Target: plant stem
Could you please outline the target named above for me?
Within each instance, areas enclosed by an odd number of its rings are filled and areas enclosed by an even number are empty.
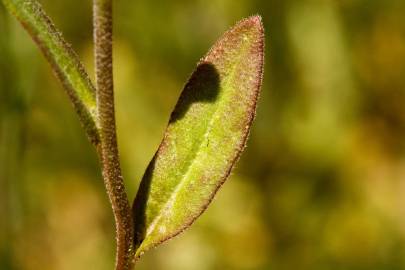
[[[117,142],[114,108],[112,50],[112,0],[94,0],[94,24],[95,56],[96,80],[96,91],[98,114],[100,126],[101,144],[98,150],[102,165],[103,176],[108,195],[111,202],[116,224],[116,233],[117,249],[115,270],[128,270],[132,268],[133,250],[133,225],[131,208],[127,197],[121,172]]]

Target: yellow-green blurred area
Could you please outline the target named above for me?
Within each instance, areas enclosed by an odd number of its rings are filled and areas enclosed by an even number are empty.
[[[209,208],[188,231],[142,257],[138,270],[210,270],[214,269],[341,270],[405,270],[405,1],[401,0],[195,0],[135,1],[115,1],[115,56],[114,60],[118,133],[125,182],[132,202],[145,168],[158,146],[171,111],[185,82],[199,60],[222,33],[240,19],[257,13],[262,15],[266,31],[266,59],[264,82],[256,118],[246,150],[232,175]],[[18,23],[0,6],[0,270],[88,269],[113,270],[115,251],[113,218],[100,174],[96,156],[64,91],[36,46]],[[91,1],[67,0],[61,1],[41,0],[42,4],[89,70],[93,70]]]

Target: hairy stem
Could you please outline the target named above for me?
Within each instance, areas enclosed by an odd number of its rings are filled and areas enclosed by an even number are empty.
[[[113,79],[112,60],[112,0],[94,0],[94,23],[95,55],[96,79],[96,90],[97,106],[100,126],[101,146],[98,150],[102,165],[103,176],[109,198],[112,206],[116,224],[116,239],[117,243],[116,266],[115,270],[126,270],[132,268],[133,248],[133,226],[131,208],[126,194],[120,166],[117,143],[114,107]]]

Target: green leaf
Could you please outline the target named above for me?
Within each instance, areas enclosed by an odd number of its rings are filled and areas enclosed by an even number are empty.
[[[205,210],[217,191],[229,175],[232,168],[239,157],[245,145],[251,125],[255,115],[256,105],[262,81],[264,40],[261,19],[258,15],[239,22],[222,36],[200,62],[186,85],[172,114],[162,142],[157,152],[146,170],[133,206],[135,223],[137,258],[147,250],[173,237],[189,227],[198,216]]]
[[[16,17],[38,45],[66,90],[91,141],[96,145],[99,141],[99,136],[97,126],[97,115],[95,93],[94,87],[91,82],[83,66],[70,46],[63,38],[61,34],[55,27],[38,2],[34,0],[1,0],[8,10]]]

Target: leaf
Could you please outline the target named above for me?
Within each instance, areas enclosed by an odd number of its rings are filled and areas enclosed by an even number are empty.
[[[71,47],[63,38],[61,34],[55,27],[38,2],[34,0],[1,0],[8,10],[16,17],[31,36],[37,44],[52,67],[58,78],[59,78],[67,92],[91,141],[96,145],[99,140],[99,136],[97,127],[97,123],[95,90],[83,66]]]
[[[198,216],[205,210],[217,191],[229,175],[231,170],[244,148],[255,113],[257,100],[262,82],[264,41],[262,24],[259,15],[240,21],[220,38],[200,62],[186,85],[172,114],[162,142],[157,152],[146,170],[133,205],[136,238],[135,242],[137,258],[151,248],[173,237],[189,227]]]

